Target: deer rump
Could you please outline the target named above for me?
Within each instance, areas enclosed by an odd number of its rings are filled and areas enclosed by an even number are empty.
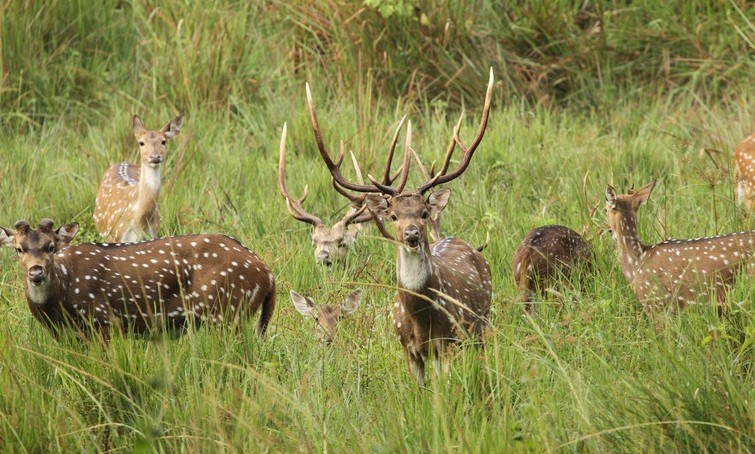
[[[58,325],[66,321],[83,328],[91,322],[108,337],[110,324],[119,323],[125,330],[142,333],[161,327],[180,330],[191,322],[221,324],[234,324],[254,314],[262,304],[262,312],[257,331],[263,334],[274,308],[275,283],[273,275],[259,257],[236,240],[223,235],[187,235],[131,244],[81,244],[68,247],[57,254],[56,263],[69,280],[57,306],[29,304],[35,316],[47,324]]]

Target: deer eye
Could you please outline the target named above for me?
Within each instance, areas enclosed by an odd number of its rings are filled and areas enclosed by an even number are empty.
[[[139,141],[139,146],[142,147],[146,144],[142,141]]]
[[[398,218],[396,214],[394,213],[393,212],[390,216],[391,221],[396,222]]]
[[[167,142],[164,138],[161,142],[162,145],[166,145]]]
[[[47,248],[47,252],[51,253],[55,251],[55,246],[54,244],[50,244]]]
[[[424,211],[421,216],[423,220],[427,220],[429,217],[429,213],[428,211]]]
[[[18,248],[15,248],[18,254],[22,254],[23,252],[23,251],[20,247],[16,247]]]
[[[340,248],[344,248],[346,247],[346,243],[344,241],[340,241],[342,242],[339,242],[338,247]]]

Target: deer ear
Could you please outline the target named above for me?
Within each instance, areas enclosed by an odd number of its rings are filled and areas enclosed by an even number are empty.
[[[146,130],[139,116],[134,114],[132,122],[133,131],[135,135],[137,138],[146,131]]]
[[[175,137],[180,131],[182,126],[183,120],[183,116],[184,115],[180,114],[170,122],[163,128],[163,132],[168,139]]]
[[[647,202],[649,198],[656,183],[656,180],[639,189],[632,195],[632,199],[634,207],[638,208]]]
[[[345,300],[341,306],[342,310],[341,314],[344,316],[348,316],[354,312],[360,307],[362,300],[363,296],[363,292],[361,288],[359,288],[347,296]]]
[[[617,198],[617,196],[613,187],[614,186],[608,185],[605,194],[605,198],[607,203],[614,204]]]
[[[439,213],[447,206],[450,196],[451,191],[447,188],[443,188],[430,194],[427,200],[428,205],[433,213]]]
[[[312,301],[293,290],[290,290],[290,296],[295,307],[298,312],[304,316],[315,317],[315,309],[314,305]]]
[[[381,218],[385,218],[389,215],[390,207],[388,201],[380,195],[376,194],[367,194],[365,198],[365,202],[367,209],[376,215]]]
[[[15,231],[0,227],[0,242],[9,247],[14,247],[14,241]]]
[[[75,236],[79,229],[79,225],[76,223],[70,223],[72,224],[67,224],[61,227],[55,231],[55,236],[58,243],[58,247],[67,246]]]

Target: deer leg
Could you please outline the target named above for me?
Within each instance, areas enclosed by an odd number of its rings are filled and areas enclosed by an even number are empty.
[[[408,367],[410,371],[416,380],[419,387],[424,388],[425,386],[425,362],[421,355],[414,352],[410,352],[407,348],[405,351]]]

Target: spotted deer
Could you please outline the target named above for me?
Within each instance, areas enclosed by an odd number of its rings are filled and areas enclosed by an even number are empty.
[[[490,309],[492,288],[490,267],[480,252],[462,240],[449,237],[432,244],[428,240],[429,220],[447,205],[450,195],[450,189],[439,189],[425,198],[424,194],[434,187],[451,181],[458,177],[467,169],[474,152],[482,140],[487,124],[492,94],[493,76],[491,68],[481,122],[477,134],[467,149],[458,137],[461,119],[454,129],[453,141],[464,153],[457,168],[449,173],[443,170],[411,192],[401,192],[395,186],[385,185],[368,175],[372,185],[359,184],[346,180],[340,170],[340,163],[332,160],[322,139],[312,99],[308,92],[310,115],[320,153],[336,183],[346,189],[367,194],[364,202],[375,217],[381,232],[396,244],[398,290],[393,310],[393,321],[399,340],[403,346],[409,368],[421,388],[425,385],[425,364],[428,358],[434,358],[437,372],[448,367],[447,347],[458,340],[469,337],[480,340]],[[407,126],[401,181],[406,181],[410,165],[412,129],[410,121]],[[396,233],[392,237],[382,224],[382,219],[391,219]],[[443,169],[448,169],[448,162],[444,162]],[[447,153],[446,161],[450,160],[451,153]]]
[[[547,225],[530,230],[518,247],[515,253],[512,266],[514,279],[521,299],[525,304],[525,308],[528,314],[533,314],[535,307],[533,303],[538,298],[538,291],[542,296],[546,288],[556,282],[562,277],[567,277],[580,267],[588,267],[591,261],[591,250],[588,244],[579,233],[567,227],[559,225]]]
[[[689,239],[670,239],[655,245],[644,245],[637,236],[637,212],[640,206],[647,202],[656,182],[652,182],[636,191],[630,191],[626,194],[617,195],[613,187],[608,185],[605,196],[608,227],[616,243],[622,272],[630,284],[638,300],[646,309],[667,308],[674,312],[684,309],[688,305],[705,303],[715,299],[720,306],[725,305],[726,291],[734,282],[741,269],[748,268],[751,275],[755,268],[755,231],[735,233],[720,236]]]
[[[133,118],[133,131],[140,148],[141,158],[140,165],[124,162],[110,167],[105,173],[98,189],[93,217],[96,229],[107,242],[132,242],[154,238],[158,235],[160,223],[160,215],[158,207],[158,201],[161,185],[160,170],[167,153],[167,141],[179,134],[183,121],[183,116],[179,115],[158,131],[147,131],[136,114]]]
[[[736,148],[734,156],[735,166],[735,179],[737,200],[742,203],[749,212],[755,211],[755,134],[752,134],[741,142]]]
[[[26,272],[25,287],[28,304],[33,316],[58,336],[60,327],[67,325],[89,334],[91,329],[107,341],[110,337],[111,326],[116,323],[136,332],[145,332],[160,326],[180,328],[193,321],[215,324],[233,324],[253,315],[261,306],[261,314],[257,327],[258,334],[264,334],[275,309],[275,278],[259,257],[234,239],[218,234],[186,235],[136,243],[114,244],[85,243],[69,246],[78,231],[78,224],[72,223],[53,230],[53,221],[44,218],[37,229],[32,229],[27,221],[18,221],[13,229],[0,228],[0,242],[16,249],[21,266]]]
[[[310,224],[315,228],[311,236],[316,265],[324,265],[329,268],[335,263],[344,263],[349,251],[352,247],[359,232],[355,227],[360,224],[372,221],[372,216],[364,210],[364,196],[356,196],[334,184],[336,191],[350,201],[350,208],[343,218],[329,228],[319,217],[304,210],[302,206],[308,194],[308,190],[306,185],[302,197],[296,198],[291,196],[285,184],[285,170],[287,125],[284,123],[279,150],[278,187],[285,200],[289,214],[296,220]],[[389,155],[389,159],[384,180],[388,185],[393,180],[390,176],[390,166],[395,147],[402,124],[403,119],[397,129]],[[362,174],[354,159],[356,171],[358,175]],[[343,160],[344,154],[342,149],[339,163]]]
[[[326,344],[330,344],[334,339],[337,332],[339,321],[355,312],[359,307],[361,303],[363,295],[362,289],[356,289],[345,298],[343,302],[335,305],[325,304],[317,304],[311,297],[305,297],[293,290],[290,290],[290,296],[297,311],[302,315],[306,317],[311,317],[314,321],[313,331],[318,338]]]

